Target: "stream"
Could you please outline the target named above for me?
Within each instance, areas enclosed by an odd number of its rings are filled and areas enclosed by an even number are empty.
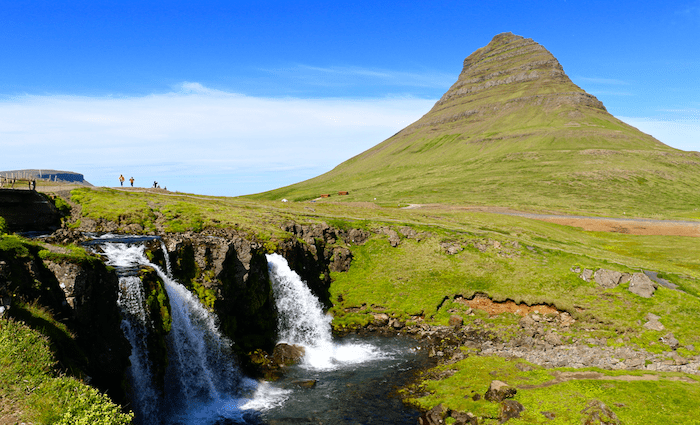
[[[218,331],[216,317],[205,309],[193,295],[169,274],[169,264],[165,270],[150,262],[144,254],[143,239],[107,236],[98,241],[108,264],[116,268],[120,279],[119,303],[123,318],[122,329],[132,345],[131,366],[129,373],[132,405],[135,415],[135,424],[249,424],[416,424],[419,411],[403,405],[395,391],[413,377],[414,372],[427,366],[430,361],[416,340],[407,337],[356,337],[332,338],[329,317],[324,313],[318,300],[294,271],[290,270],[285,259],[277,254],[268,255],[268,266],[279,317],[279,341],[304,347],[305,355],[299,364],[287,368],[283,378],[274,382],[257,381],[241,374],[230,348],[232,343]],[[145,310],[143,288],[133,272],[140,266],[152,266],[162,279],[170,300],[172,312],[172,329],[167,338],[169,363],[166,371],[164,392],[155,389],[146,341],[149,319]]]

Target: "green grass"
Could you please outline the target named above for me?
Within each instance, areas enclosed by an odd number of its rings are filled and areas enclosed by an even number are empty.
[[[700,406],[700,380],[695,379],[695,383],[674,381],[681,374],[673,373],[657,373],[645,371],[607,371],[591,368],[575,370],[603,373],[607,379],[596,380],[588,379],[576,379],[538,388],[519,389],[514,399],[526,407],[520,419],[512,419],[507,423],[520,424],[543,423],[550,424],[562,424],[581,423],[584,416],[581,412],[590,399],[600,400],[610,407],[624,424],[679,423],[700,423],[695,413]],[[428,378],[421,382],[422,391],[430,392],[428,396],[410,399],[411,403],[428,410],[441,402],[451,410],[470,412],[484,418],[496,418],[498,414],[498,404],[487,401],[483,397],[492,380],[501,380],[517,388],[524,385],[538,386],[555,380],[555,371],[574,371],[566,368],[543,369],[522,360],[509,360],[499,357],[485,357],[473,356],[452,365],[443,366],[432,372],[454,371],[451,376],[437,380]],[[623,375],[638,377],[644,375],[655,377],[659,380],[633,381],[613,380]],[[515,366],[519,363],[527,364],[532,371],[522,371]],[[556,416],[554,420],[547,419],[541,412],[553,412]],[[481,399],[474,401],[473,394],[479,394]]]
[[[3,409],[2,415],[12,416],[18,421],[25,421],[37,424],[73,424],[77,425],[98,424],[129,424],[133,415],[123,413],[118,405],[114,404],[109,398],[76,378],[63,375],[57,368],[57,361],[52,347],[56,336],[46,335],[46,327],[39,331],[20,320],[0,320],[0,391],[2,395],[0,405]],[[67,333],[63,325],[53,320],[50,313],[35,306],[14,306],[13,309],[22,309],[36,320],[45,320],[53,323],[53,327]]]

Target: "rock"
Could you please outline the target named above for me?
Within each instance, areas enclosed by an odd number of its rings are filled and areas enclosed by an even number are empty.
[[[464,249],[459,243],[455,242],[441,242],[440,245],[448,255],[454,255],[460,252]]]
[[[291,382],[291,384],[298,386],[302,388],[313,388],[317,385],[317,380],[315,379],[305,379],[301,380],[296,380]]]
[[[570,269],[570,271],[577,274],[581,273],[581,268],[577,266],[572,266]]]
[[[585,425],[619,425],[621,422],[614,412],[602,402],[598,400],[591,400],[581,412],[585,417],[583,423]]]
[[[478,419],[475,415],[470,412],[465,413],[461,412],[451,412],[450,415],[454,420],[453,425],[478,425]]]
[[[661,331],[665,329],[664,325],[659,322],[660,317],[651,313],[650,313],[646,315],[646,320],[648,320],[643,326],[645,329],[657,331]]]
[[[673,333],[669,333],[664,336],[660,338],[660,341],[668,346],[673,350],[677,349],[680,345],[679,341],[674,337]]]
[[[292,345],[284,343],[281,343],[276,345],[273,351],[272,359],[275,364],[282,365],[290,365],[298,363],[302,359],[305,354],[305,350],[303,347],[296,345]]]
[[[499,414],[499,423],[502,424],[513,418],[520,418],[520,413],[525,410],[524,406],[520,403],[514,400],[506,400],[501,403]]]
[[[592,270],[588,269],[584,269],[580,276],[580,278],[588,282],[590,282],[593,277],[594,272]]]
[[[369,238],[371,234],[369,232],[359,229],[351,229],[347,232],[347,236],[345,239],[346,243],[351,244],[363,245]]]
[[[531,315],[527,315],[520,319],[519,324],[521,328],[526,329],[533,328],[536,324],[536,322]]]
[[[405,237],[410,239],[412,238],[416,238],[417,234],[416,230],[411,227],[406,226],[402,226],[404,227],[399,228],[399,232]]]
[[[373,314],[373,325],[381,327],[382,326],[386,326],[389,322],[390,318],[388,314],[383,313]]]
[[[353,256],[350,250],[346,248],[342,247],[334,247],[332,253],[332,260],[329,266],[329,270],[333,272],[346,272],[349,268],[353,258]]]
[[[622,273],[619,283],[620,284],[628,283],[631,279],[632,275],[629,273]]]
[[[464,321],[462,317],[458,315],[451,315],[449,319],[449,326],[456,327],[460,327],[462,326]]]
[[[658,285],[654,282],[649,279],[645,274],[641,273],[634,273],[630,281],[629,286],[629,291],[635,294],[645,298],[651,298],[653,295]]]
[[[562,344],[561,337],[557,334],[553,332],[549,332],[545,335],[544,340],[553,346],[557,346]]]
[[[389,241],[392,247],[397,247],[400,243],[400,238],[397,232],[393,230],[389,230],[388,229],[387,234],[389,237]]]
[[[490,385],[484,396],[485,399],[494,402],[500,402],[506,399],[511,398],[517,393],[517,390],[504,382],[497,380],[493,380]]]
[[[439,404],[427,412],[423,413],[423,414],[419,419],[419,425],[441,425],[445,423],[445,418],[448,413],[448,409],[441,404]]]
[[[548,411],[541,411],[540,413],[546,418],[551,420],[555,418],[556,418],[556,413]]]
[[[609,289],[616,287],[619,283],[622,276],[622,273],[605,269],[598,269],[594,275],[594,281],[604,288]]]

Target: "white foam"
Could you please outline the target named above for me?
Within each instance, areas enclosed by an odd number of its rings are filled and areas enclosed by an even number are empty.
[[[261,382],[258,386],[251,399],[246,400],[245,403],[240,406],[241,409],[263,411],[278,407],[284,404],[293,390],[284,389],[276,387],[267,382]]]

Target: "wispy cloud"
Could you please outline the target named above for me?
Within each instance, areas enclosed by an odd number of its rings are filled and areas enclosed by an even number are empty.
[[[324,172],[346,159],[380,142],[420,117],[433,106],[434,100],[407,98],[356,99],[276,99],[245,96],[211,89],[197,82],[182,82],[169,93],[139,97],[103,98],[72,96],[22,96],[0,101],[0,138],[3,142],[0,169],[45,168],[66,169],[84,173],[93,184],[114,185],[114,173],[134,174],[137,181],[160,180],[164,174],[172,181],[180,181],[179,190],[206,193],[202,188],[188,187],[188,183],[211,176],[227,176],[227,187],[220,188],[220,194],[242,194],[286,185]],[[242,181],[256,175],[257,187],[231,186],[230,179]]]
[[[322,67],[298,64],[288,67],[263,70],[270,73],[304,81],[310,84],[329,86],[338,85],[365,84],[376,84],[396,86],[448,89],[455,80],[455,75],[433,71],[417,72],[406,72],[374,68],[350,67],[335,66],[331,67]]]
[[[629,82],[617,79],[602,78],[590,77],[584,77],[578,76],[580,77],[576,77],[576,80],[585,82],[589,83],[605,85],[629,85]]]

